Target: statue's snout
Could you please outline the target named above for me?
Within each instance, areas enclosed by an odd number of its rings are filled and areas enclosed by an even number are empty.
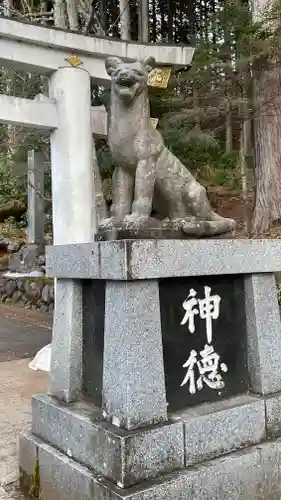
[[[119,72],[117,78],[117,82],[122,85],[130,86],[134,84],[135,83],[135,79],[131,72],[127,71],[128,70],[124,70]]]
[[[130,76],[128,71],[120,71],[118,77],[121,79],[128,79]]]

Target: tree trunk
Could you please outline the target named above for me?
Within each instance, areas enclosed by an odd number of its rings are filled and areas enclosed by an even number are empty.
[[[93,198],[93,207],[92,205],[93,214],[96,218],[95,223],[95,227],[98,227],[102,219],[108,217],[108,212],[104,194],[103,189],[102,181],[99,167],[96,155],[95,148],[94,139],[93,142],[93,192],[96,194]],[[93,233],[93,241],[95,235]]]
[[[139,14],[138,18],[139,32],[139,41],[147,44],[149,41],[149,19],[148,4],[148,0],[139,0]]]
[[[152,42],[154,42],[154,44],[157,40],[157,22],[156,5],[156,0],[152,0]]]
[[[119,6],[120,14],[119,12],[120,17],[121,35],[121,39],[124,40],[130,40],[130,15],[129,4],[129,0],[119,0]]]
[[[11,11],[13,6],[13,0],[4,0],[3,3],[3,15],[7,17],[9,17],[11,15]]]
[[[273,61],[266,67],[266,61],[260,60],[255,69],[254,76],[254,145],[255,161],[256,193],[255,206],[252,224],[253,230],[256,234],[266,231],[272,221],[277,220],[281,218],[281,99],[280,92],[281,70],[278,64]],[[256,22],[260,19],[264,9],[267,5],[267,0],[253,0],[253,16]]]
[[[232,73],[231,68],[231,36],[229,32],[228,12],[229,4],[229,0],[225,0],[224,3],[224,51],[225,73],[225,95],[226,99],[225,102],[225,149],[226,153],[231,153],[233,148],[233,141],[232,122],[231,103],[231,99],[230,90]]]
[[[118,27],[120,16],[119,18],[120,13],[119,4],[118,0],[113,0],[110,4],[109,15],[109,19],[108,30],[112,35],[113,37],[118,38],[119,38],[119,25]]]
[[[64,0],[55,0],[54,5],[54,21],[55,27],[65,29],[67,28],[66,17],[66,8]]]
[[[48,12],[48,9],[47,0],[40,0],[40,13],[42,14]],[[43,16],[45,15],[43,15],[41,20],[41,24],[47,24],[48,20],[49,19]]]
[[[241,110],[242,120],[240,135],[239,161],[241,180],[241,188],[243,204],[244,212],[244,226],[246,235],[250,237],[250,217],[249,204],[248,181],[248,163],[247,161],[250,141],[251,131],[251,123],[247,114],[248,114],[247,105],[243,105]]]
[[[195,81],[193,81],[193,109],[195,124],[195,129],[198,133],[199,134],[201,129],[200,112],[200,108],[198,96],[198,85],[195,78]]]
[[[167,29],[167,24],[165,18],[165,3],[163,2],[158,3],[159,8],[160,26],[160,33],[161,39],[160,41],[162,42],[167,39],[166,38],[165,33]]]
[[[99,5],[99,11],[100,23],[105,33],[106,35],[107,33],[107,16],[106,5],[104,0],[100,0]]]
[[[78,15],[77,11],[76,2],[75,0],[66,0],[66,6],[69,28],[74,31],[77,31],[79,28]]]
[[[171,43],[173,42],[174,38],[174,25],[173,6],[174,0],[168,0],[168,42]]]
[[[253,218],[253,228],[254,232],[258,233],[266,231],[269,227],[271,222],[281,218],[281,109],[280,88],[281,72],[279,66],[271,69],[260,69],[256,74],[254,85],[254,101],[255,105],[254,112],[254,142],[255,164],[256,186],[256,196],[254,213]]]
[[[231,107],[229,99],[227,95],[225,110],[225,150],[228,154],[232,152],[233,145],[232,124]]]

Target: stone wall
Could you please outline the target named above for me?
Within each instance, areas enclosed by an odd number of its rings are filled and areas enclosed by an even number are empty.
[[[36,245],[27,245],[24,234],[20,237],[5,233],[0,236],[0,302],[8,304],[15,304],[32,309],[38,309],[44,312],[53,312],[54,296],[54,291],[53,280],[44,276],[45,268],[45,255],[41,255],[37,250]],[[23,262],[26,266],[28,271],[34,271],[34,269],[41,272],[42,277],[19,278],[5,277],[4,274],[8,271],[17,272],[22,272],[21,266]],[[52,236],[46,233],[45,240],[46,245],[52,244]]]
[[[7,304],[16,304],[27,308],[40,310],[43,312],[52,312],[54,305],[54,286],[52,280],[44,277],[40,278],[18,278],[16,279],[6,278],[2,275],[0,278],[0,302]]]

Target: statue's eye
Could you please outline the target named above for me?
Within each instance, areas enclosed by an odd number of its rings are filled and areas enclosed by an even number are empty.
[[[141,76],[143,76],[143,72],[142,72],[138,70],[136,70],[136,72],[137,76],[143,77]]]

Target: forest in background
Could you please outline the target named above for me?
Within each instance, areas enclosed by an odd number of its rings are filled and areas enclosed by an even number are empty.
[[[1,7],[3,15],[91,35],[106,36],[153,43],[189,44],[197,48],[192,67],[173,74],[167,91],[152,89],[150,93],[151,115],[160,119],[158,125],[167,145],[208,189],[216,195],[218,187],[238,194],[242,201],[244,229],[247,235],[263,233],[276,221],[281,220],[281,96],[280,92],[281,2],[267,4],[264,0],[253,0],[252,5],[243,0],[148,0],[97,0],[2,0]],[[44,136],[11,126],[0,125],[0,204],[12,198],[17,198],[24,203],[26,196],[26,187],[24,182],[13,174],[11,163],[26,160],[27,151],[32,148],[44,150],[48,159],[49,148],[48,139]],[[17,72],[3,67],[0,72],[0,92],[23,97],[33,97],[40,92],[47,93],[47,80],[37,75]],[[108,179],[114,167],[105,140],[97,140],[96,145],[99,164],[103,179]],[[107,104],[108,89],[93,87],[92,105]],[[46,175],[46,192],[50,194],[50,175]]]

